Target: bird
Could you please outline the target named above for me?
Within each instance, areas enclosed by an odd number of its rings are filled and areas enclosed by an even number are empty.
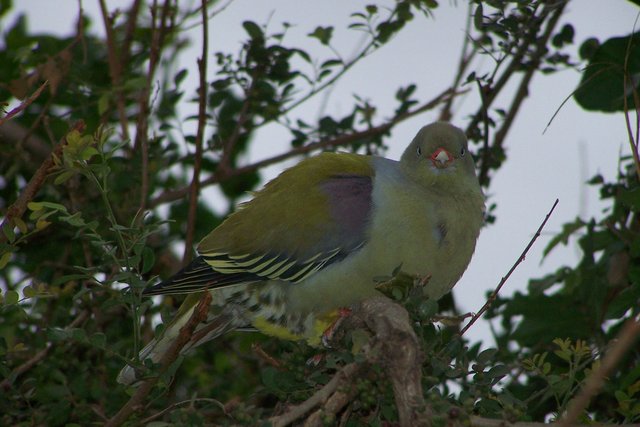
[[[207,319],[199,325],[183,352],[232,330],[249,327],[281,339],[306,341],[313,346],[320,346],[323,333],[342,315],[342,310],[375,295],[380,295],[375,278],[388,275],[400,268],[405,273],[430,278],[424,290],[427,298],[438,299],[453,288],[469,264],[484,220],[484,196],[475,171],[475,164],[464,131],[446,122],[435,122],[423,127],[406,148],[399,161],[361,154],[328,152],[304,159],[269,182],[248,201],[241,205],[199,243],[195,260],[172,277],[144,290],[143,295],[189,294],[159,338],[151,341],[139,354],[140,361],[149,358],[157,364],[188,320],[206,291],[213,295]],[[139,381],[135,369],[127,364],[116,379],[124,385]]]

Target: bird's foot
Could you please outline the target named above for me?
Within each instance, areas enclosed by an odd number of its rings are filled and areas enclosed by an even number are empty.
[[[338,309],[338,316],[329,326],[323,333],[321,337],[321,342],[325,348],[331,348],[331,344],[330,344],[334,337],[336,332],[346,317],[351,316],[352,310],[348,308],[343,307]]]

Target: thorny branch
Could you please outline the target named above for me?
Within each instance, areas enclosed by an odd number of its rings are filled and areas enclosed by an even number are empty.
[[[500,281],[496,288],[479,311],[474,315],[467,325],[461,330],[459,335],[462,336],[484,313],[491,305],[504,285],[520,263],[524,261],[527,254],[530,249],[541,234],[542,231],[560,200],[556,199],[550,210],[546,215],[543,221],[523,251],[504,277]]]

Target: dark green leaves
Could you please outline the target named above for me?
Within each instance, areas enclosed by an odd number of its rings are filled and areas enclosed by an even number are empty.
[[[595,50],[584,73],[579,86],[574,95],[576,100],[583,109],[608,112],[623,111],[626,97],[629,108],[634,109],[633,92],[640,90],[640,81],[637,77],[640,73],[640,33],[636,33],[626,37],[612,38],[606,41]]]
[[[308,34],[309,36],[317,39],[324,45],[329,45],[333,34],[333,27],[331,26],[324,27],[318,26],[312,33]]]

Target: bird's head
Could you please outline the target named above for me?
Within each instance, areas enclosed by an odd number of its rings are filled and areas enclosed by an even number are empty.
[[[467,140],[463,131],[453,125],[443,122],[436,122],[421,129],[402,155],[401,164],[406,173],[418,181],[424,183],[447,182],[462,178],[467,179],[471,178],[475,179],[475,165],[472,157],[467,151]]]

